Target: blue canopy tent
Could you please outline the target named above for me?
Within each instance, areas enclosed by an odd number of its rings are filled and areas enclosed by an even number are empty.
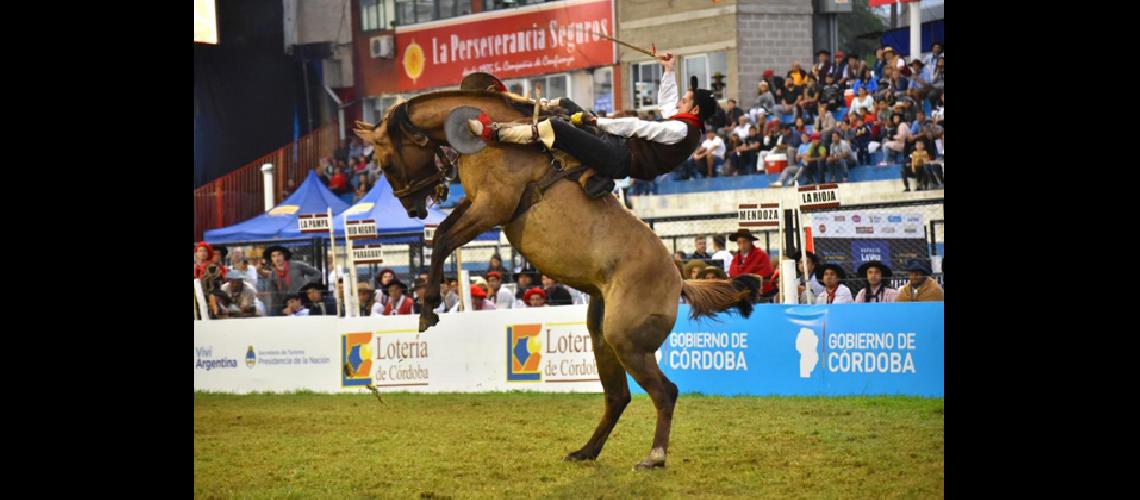
[[[370,243],[395,244],[413,244],[420,243],[425,224],[440,224],[447,215],[436,207],[428,207],[427,219],[408,218],[407,212],[397,198],[393,195],[390,185],[381,179],[358,203],[349,208],[346,213],[349,220],[358,220],[371,219],[376,221],[379,239],[370,241],[359,241],[360,244]],[[499,241],[500,228],[495,228],[478,236],[474,240],[485,241]],[[339,216],[334,219],[334,231],[338,238],[344,237],[344,218]]]
[[[314,172],[310,171],[307,177],[291,196],[266,213],[228,227],[204,231],[204,240],[210,244],[252,242],[265,242],[283,240],[309,240],[315,238],[327,238],[327,234],[302,234],[299,229],[298,216],[304,214],[325,214],[328,208],[332,208],[334,218],[349,207],[326,188]]]

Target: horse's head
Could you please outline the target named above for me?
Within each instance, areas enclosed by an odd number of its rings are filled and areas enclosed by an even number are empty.
[[[375,125],[357,121],[354,133],[363,140],[371,142],[374,146],[374,157],[384,174],[395,195],[407,211],[408,216],[423,219],[427,216],[427,198],[437,192],[435,187],[447,182],[446,176],[449,166],[437,167],[435,159],[437,153],[442,155],[441,144],[410,122],[406,102],[393,107],[379,124]]]

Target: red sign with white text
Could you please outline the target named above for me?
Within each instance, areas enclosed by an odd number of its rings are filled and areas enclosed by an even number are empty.
[[[466,22],[453,22],[438,26],[432,24],[396,29],[398,88],[405,91],[459,84],[465,74],[481,71],[506,79],[565,71],[614,64],[614,43],[597,35],[613,36],[612,0],[576,2],[572,0],[533,8],[512,9],[481,14],[474,20]]]

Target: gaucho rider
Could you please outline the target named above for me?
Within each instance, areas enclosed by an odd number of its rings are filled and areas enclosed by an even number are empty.
[[[576,125],[591,124],[607,133],[603,138],[579,129],[564,121],[547,119],[534,124],[493,123],[485,113],[467,123],[471,132],[489,142],[496,141],[523,144],[541,142],[548,148],[557,148],[570,154],[591,167],[610,184],[610,179],[629,177],[645,180],[651,180],[673,170],[692,154],[701,143],[704,129],[702,122],[712,116],[718,106],[711,90],[692,88],[678,101],[674,75],[675,57],[670,53],[657,57],[664,69],[658,96],[661,114],[667,120],[659,122],[646,121],[631,117],[611,119],[594,117],[584,113],[575,113],[570,120]],[[588,186],[593,192],[596,176],[591,178]]]

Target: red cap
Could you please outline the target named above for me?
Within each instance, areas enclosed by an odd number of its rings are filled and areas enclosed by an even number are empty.
[[[486,298],[487,296],[486,292],[477,284],[472,284],[470,289],[470,293],[472,297]]]
[[[845,53],[841,51],[836,51],[835,54],[835,56],[837,59],[841,59],[845,57]]]
[[[819,133],[817,132],[816,132],[811,135],[811,139],[814,141],[816,140],[820,140],[821,137]]]
[[[524,292],[523,301],[529,304],[531,296],[536,295],[541,295],[545,300],[546,296],[545,291],[541,288],[532,288]]]
[[[498,279],[502,280],[502,276],[500,272],[496,271],[492,271],[487,273],[485,277],[488,279],[492,277],[498,278]]]
[[[765,78],[769,78],[773,76],[774,76],[774,71],[771,69],[767,69],[763,72],[762,76]]]
[[[194,250],[196,254],[197,248],[203,247],[207,249],[208,254],[206,260],[209,261],[213,259],[214,252],[211,246],[204,241],[200,241],[195,245]]]

